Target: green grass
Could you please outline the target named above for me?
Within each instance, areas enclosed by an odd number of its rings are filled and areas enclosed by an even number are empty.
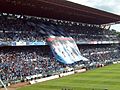
[[[36,84],[29,86],[23,87],[16,90],[62,90],[62,88],[69,88],[73,90],[105,90],[106,87],[109,90],[120,90],[120,64],[116,64],[116,65],[107,66],[102,68],[99,68],[95,70],[88,71],[84,73],[76,74],[69,76],[61,78],[54,80],[44,82]]]

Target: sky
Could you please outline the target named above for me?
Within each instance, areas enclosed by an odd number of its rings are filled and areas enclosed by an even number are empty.
[[[95,8],[109,12],[119,15],[120,15],[120,0],[67,0],[70,1],[84,5]],[[120,24],[115,24],[117,25],[113,25],[112,24],[111,29],[115,29],[116,31],[120,32]]]

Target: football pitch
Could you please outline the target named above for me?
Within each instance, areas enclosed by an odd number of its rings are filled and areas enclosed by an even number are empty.
[[[120,64],[115,64],[117,65],[112,65],[101,68],[100,68],[93,70],[88,71],[84,73],[75,74],[70,76],[68,76],[54,80],[44,82],[36,84],[29,86],[23,87],[16,90],[120,90]]]

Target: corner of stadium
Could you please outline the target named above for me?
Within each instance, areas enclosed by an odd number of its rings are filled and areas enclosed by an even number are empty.
[[[120,64],[120,38],[118,34],[115,30],[110,30],[111,26],[120,22],[120,16],[112,13],[107,12],[93,8],[78,4],[65,0],[0,0],[0,90],[119,90],[120,86],[112,83],[119,83],[120,72],[118,72],[120,67],[119,62]],[[20,88],[24,86],[28,87]],[[106,79],[109,77],[111,79]],[[67,82],[70,80],[72,82]],[[90,77],[88,80],[88,76]],[[95,79],[94,81],[93,76]]]

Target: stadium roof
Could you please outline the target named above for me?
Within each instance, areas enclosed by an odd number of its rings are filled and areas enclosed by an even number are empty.
[[[4,12],[8,13],[19,14],[25,15],[36,16],[49,18],[63,20],[79,22],[93,24],[104,24],[116,22],[120,21],[120,16],[118,15],[117,15],[103,11],[96,9],[85,6],[78,4],[74,3],[64,0],[0,0],[0,12]]]

